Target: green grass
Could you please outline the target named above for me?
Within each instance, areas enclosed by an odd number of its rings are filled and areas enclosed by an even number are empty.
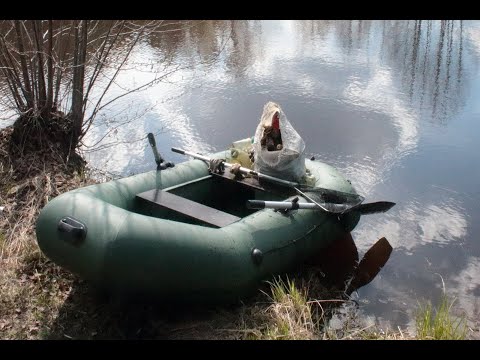
[[[438,307],[437,308],[433,308],[430,302],[419,306],[416,316],[416,321],[417,339],[442,340],[461,340],[466,339],[467,333],[467,322],[465,316],[459,317],[454,316],[451,312],[454,301],[444,294]]]
[[[270,305],[263,311],[264,317],[259,320],[246,338],[251,339],[277,339],[281,340],[306,339],[333,339],[337,340],[346,339],[370,339],[374,340],[385,339],[404,339],[413,338],[407,332],[397,331],[384,331],[376,329],[374,325],[366,325],[357,315],[356,307],[344,299],[338,298],[332,293],[315,291],[314,287],[318,281],[313,278],[306,279],[302,278],[287,279],[277,278],[269,283],[270,289],[264,293],[270,301]],[[340,322],[342,327],[330,326],[330,319],[334,314]]]
[[[287,278],[285,281],[280,278],[270,281],[271,295],[267,295],[272,299],[272,305],[267,309],[272,319],[272,324],[268,326],[264,334],[266,339],[313,339],[316,328],[316,323],[312,315],[312,310],[307,298],[308,294],[308,288],[297,287],[294,280]]]

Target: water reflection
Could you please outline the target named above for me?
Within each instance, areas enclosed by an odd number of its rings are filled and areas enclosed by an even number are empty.
[[[390,71],[379,69],[372,74],[368,82],[361,87],[356,83],[351,83],[345,90],[344,97],[357,106],[364,106],[370,111],[384,114],[390,118],[391,123],[396,129],[398,138],[395,145],[389,144],[382,149],[378,149],[384,154],[376,154],[377,161],[371,164],[367,171],[366,164],[362,167],[358,168],[356,163],[350,164],[350,168],[345,170],[356,179],[360,179],[361,191],[368,194],[376,183],[383,181],[388,171],[403,157],[414,151],[418,141],[418,115],[414,112],[406,105],[405,100],[399,97],[397,93],[391,91],[394,86],[392,79],[392,75]]]
[[[459,90],[451,87],[451,83],[460,84],[466,79],[462,79],[463,34],[463,21],[446,20],[442,21],[416,21],[336,21],[331,28],[339,46],[343,48],[350,61],[354,60],[358,63],[365,62],[370,66],[375,65],[379,63],[391,69],[403,87],[403,92],[409,95],[410,101],[415,102],[419,101],[420,109],[424,108],[424,101],[428,100],[426,106],[430,111],[431,120],[440,123],[445,123],[456,111],[462,98],[461,94],[455,92]],[[330,24],[321,22],[325,26],[313,26],[311,22],[298,28],[303,34],[301,40],[306,41],[313,41],[312,32],[317,36],[316,40],[326,41]],[[377,51],[380,59],[374,59]],[[442,106],[439,112],[438,106],[439,102]],[[366,52],[367,58],[362,57]]]
[[[231,20],[230,22],[231,32],[230,30],[231,47],[228,51],[227,57],[225,61],[227,72],[231,73],[235,79],[241,79],[246,76],[255,60],[255,56],[257,48],[255,43],[255,39],[257,36],[261,36],[261,26],[259,22],[255,21],[251,23],[247,21],[239,21]]]
[[[468,319],[474,323],[471,325],[477,328],[480,324],[480,282],[478,279],[478,274],[480,274],[480,259],[477,257],[469,257],[467,266],[461,271],[450,279],[450,284],[451,288],[447,289],[456,299],[460,309],[464,310],[468,316]]]
[[[412,254],[415,248],[424,244],[434,242],[436,246],[441,247],[447,245],[451,242],[462,240],[466,235],[468,222],[465,213],[465,209],[460,205],[456,199],[442,197],[441,202],[430,204],[418,199],[409,200],[397,206],[388,213],[380,217],[369,220],[368,225],[362,227],[356,234],[356,238],[360,243],[364,243],[370,239],[375,238],[377,233],[388,234],[389,240],[393,247],[397,249],[404,249],[405,253]]]
[[[466,234],[467,222],[463,213],[446,205],[441,208],[437,205],[430,205],[425,211],[426,215],[419,221],[419,226],[422,232],[421,238],[423,242],[430,242],[434,240],[444,243],[447,242],[464,237]]]
[[[471,220],[467,214],[470,212],[463,203],[464,199],[452,193],[433,187],[423,195],[403,201],[382,218],[372,218],[361,224],[353,233],[358,242],[360,251],[365,251],[365,244],[379,233],[388,236],[394,250],[388,265],[370,287],[360,291],[360,300],[364,305],[363,310],[365,314],[374,315],[377,320],[385,325],[392,323],[398,326],[411,326],[414,330],[414,310],[420,302],[427,300],[437,305],[442,296],[444,288],[448,296],[463,299],[462,304],[456,303],[457,311],[465,311],[468,317],[474,314],[470,311],[476,301],[472,291],[480,287],[480,280],[472,276],[468,283],[460,279],[465,272],[470,273],[478,267],[478,252],[473,245]],[[474,253],[477,257],[471,258]]]

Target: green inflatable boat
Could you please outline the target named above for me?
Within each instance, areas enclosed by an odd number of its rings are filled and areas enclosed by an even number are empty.
[[[176,149],[171,150],[195,157],[172,167],[160,162],[157,170],[74,190],[56,197],[43,208],[37,221],[36,232],[39,247],[52,261],[78,275],[92,284],[113,294],[136,295],[168,301],[191,301],[206,303],[234,302],[253,294],[262,281],[291,270],[321,250],[341,234],[352,230],[358,222],[362,212],[376,212],[358,205],[363,199],[338,171],[325,163],[306,159],[305,164],[311,183],[306,186],[260,174],[241,167],[249,176],[234,176],[227,168],[223,173],[209,166],[217,159],[226,159],[223,165],[232,165],[232,151],[222,151],[207,157]],[[324,198],[342,194],[358,201],[345,207],[345,203]],[[323,203],[313,200],[314,189],[320,189],[324,197],[317,196]],[[331,204],[343,209],[335,210]]]

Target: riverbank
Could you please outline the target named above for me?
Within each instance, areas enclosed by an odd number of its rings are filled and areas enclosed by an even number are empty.
[[[41,208],[54,197],[69,190],[95,183],[84,163],[64,161],[58,156],[54,147],[39,152],[13,157],[8,143],[12,128],[0,130],[0,206],[5,206],[0,221],[0,339],[415,339],[413,335],[402,329],[391,331],[367,323],[356,316],[355,303],[322,285],[314,268],[304,270],[288,279],[276,280],[264,287],[257,297],[242,305],[232,308],[198,309],[185,309],[160,307],[153,304],[125,304],[97,293],[82,280],[52,263],[42,254],[37,245],[35,235],[35,222]],[[333,317],[338,325],[333,327],[329,321]]]

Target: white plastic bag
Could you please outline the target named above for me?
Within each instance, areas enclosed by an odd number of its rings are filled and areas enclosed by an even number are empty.
[[[306,171],[305,164],[305,144],[303,140],[291,125],[286,116],[278,104],[269,101],[264,107],[263,113],[256,131],[254,139],[255,158],[254,165],[254,170],[261,173],[287,180],[300,182]],[[270,134],[273,130],[276,136],[275,141],[271,140]],[[280,131],[281,140],[279,146],[278,131]],[[262,145],[262,137],[264,140]]]

